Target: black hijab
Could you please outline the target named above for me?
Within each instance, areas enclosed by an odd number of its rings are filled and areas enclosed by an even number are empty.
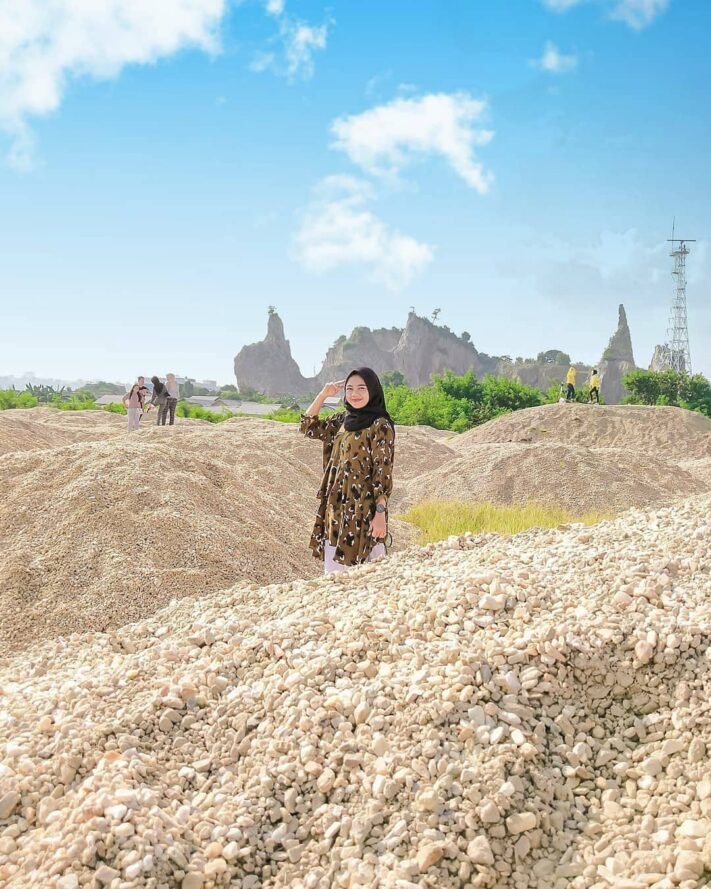
[[[345,381],[344,388],[351,376],[358,375],[363,379],[369,392],[369,400],[366,406],[362,408],[354,408],[344,398],[344,404],[348,411],[343,425],[347,431],[357,431],[365,429],[372,425],[376,420],[382,417],[387,419],[394,428],[394,423],[386,408],[384,392],[380,381],[375,371],[367,367],[363,367],[351,371]]]
[[[156,395],[160,396],[164,393],[165,388],[164,384],[160,382],[159,378],[156,376],[154,376],[150,379],[154,386],[153,390]]]

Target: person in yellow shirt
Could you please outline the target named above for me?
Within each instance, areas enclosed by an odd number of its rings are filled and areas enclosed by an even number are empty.
[[[567,386],[566,401],[575,401],[576,392],[575,390],[577,370],[572,365],[567,372],[566,380]]]
[[[592,404],[594,398],[597,404],[600,404],[599,392],[600,390],[600,378],[597,369],[593,369],[590,378],[590,386],[589,399]]]

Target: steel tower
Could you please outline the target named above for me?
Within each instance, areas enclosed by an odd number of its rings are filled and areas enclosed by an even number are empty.
[[[695,242],[695,239],[674,239],[674,227],[671,238],[668,242],[672,244],[670,256],[675,261],[672,273],[675,289],[670,315],[665,352],[665,363],[667,367],[680,373],[691,374],[691,367],[687,315],[686,290],[686,258],[690,251],[687,244]]]

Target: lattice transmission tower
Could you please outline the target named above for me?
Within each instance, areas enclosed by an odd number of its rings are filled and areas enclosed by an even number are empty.
[[[672,274],[675,284],[675,288],[670,315],[664,354],[664,363],[668,369],[687,374],[692,374],[691,365],[687,313],[686,286],[686,258],[690,251],[687,244],[694,243],[696,239],[675,239],[673,225],[672,238],[667,241],[672,244],[670,256],[674,261]]]

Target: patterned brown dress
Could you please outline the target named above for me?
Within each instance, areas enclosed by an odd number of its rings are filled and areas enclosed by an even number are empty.
[[[311,539],[311,548],[316,558],[324,560],[324,542],[335,546],[334,561],[350,566],[365,562],[377,541],[370,534],[370,524],[375,514],[376,501],[381,497],[389,498],[392,491],[392,477],[394,458],[395,431],[388,420],[379,417],[369,428],[350,432],[342,426],[346,413],[338,413],[324,419],[302,415],[300,430],[307,437],[323,441],[323,459],[324,475],[318,494],[320,502]]]

